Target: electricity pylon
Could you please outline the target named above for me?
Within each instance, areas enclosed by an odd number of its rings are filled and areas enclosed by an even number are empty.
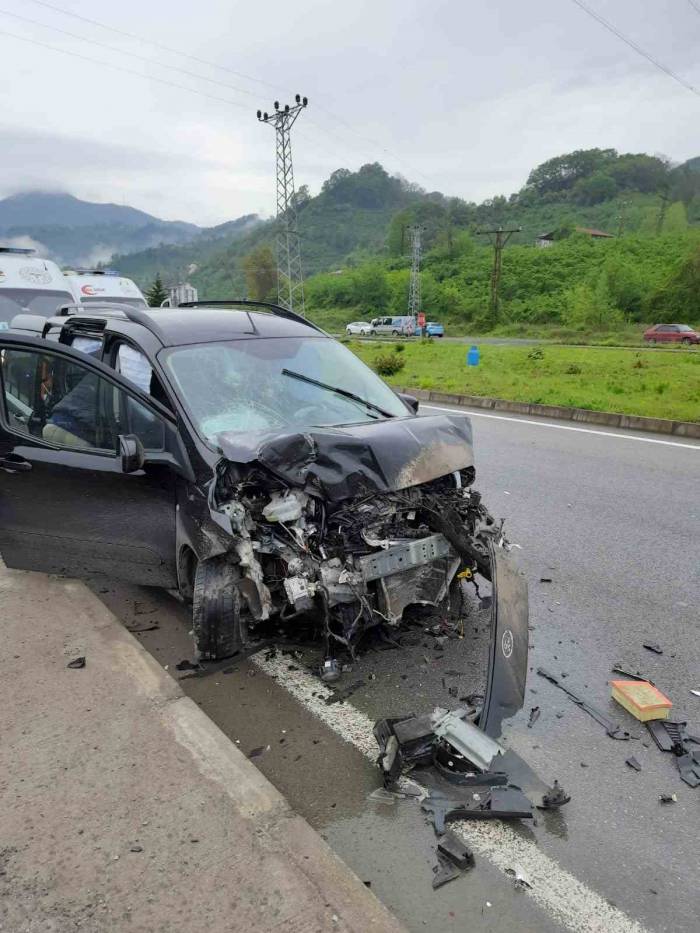
[[[409,315],[417,319],[421,309],[420,263],[421,253],[421,228],[418,224],[410,228],[412,252],[412,259],[410,285],[409,290],[408,311]]]
[[[491,319],[494,324],[498,321],[500,305],[500,295],[501,261],[502,251],[512,234],[521,231],[522,227],[505,229],[500,227],[476,231],[476,235],[487,235],[494,248],[494,260],[491,278],[491,288],[490,311]]]
[[[304,292],[299,232],[297,218],[291,144],[291,129],[300,113],[308,104],[308,99],[297,94],[294,106],[286,105],[281,108],[277,100],[274,104],[275,112],[271,114],[257,110],[257,119],[274,127],[276,132],[276,183],[277,217],[276,252],[279,305],[304,316]]]

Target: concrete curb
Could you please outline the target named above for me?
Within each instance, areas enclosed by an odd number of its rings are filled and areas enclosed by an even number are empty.
[[[670,420],[575,408],[512,401],[494,398],[446,393],[406,387],[400,390],[424,401],[439,402],[467,407],[509,412],[525,415],[551,418],[561,420],[594,424],[601,426],[665,434],[679,437],[700,439],[700,423]]]
[[[91,591],[75,580],[5,569],[0,559],[0,602],[7,611],[5,634],[17,654],[1,658],[4,720],[1,773],[3,835],[11,841],[11,870],[3,871],[3,929],[26,930],[37,928],[69,929],[56,918],[68,915],[96,933],[117,929],[126,910],[134,933],[164,929],[189,933],[222,933],[236,928],[258,933],[280,929],[361,933],[370,930],[403,933],[404,927],[250,761]],[[87,656],[86,671],[77,675],[66,667],[66,658]],[[40,811],[41,833],[33,831],[33,820]],[[133,835],[144,846],[129,850]]]

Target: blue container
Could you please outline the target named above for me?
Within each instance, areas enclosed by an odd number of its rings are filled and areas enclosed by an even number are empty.
[[[480,357],[480,352],[478,346],[474,345],[469,350],[467,354],[466,361],[467,366],[475,366],[479,365]]]

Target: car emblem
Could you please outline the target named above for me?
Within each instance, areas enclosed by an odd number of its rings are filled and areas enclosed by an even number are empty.
[[[514,638],[511,630],[507,629],[503,634],[501,643],[502,647],[502,651],[505,658],[509,658],[512,654],[514,645]]]

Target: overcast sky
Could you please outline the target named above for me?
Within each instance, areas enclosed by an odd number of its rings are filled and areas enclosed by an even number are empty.
[[[250,212],[270,213],[274,208],[274,132],[255,120],[256,108],[271,109],[272,100],[289,101],[297,90],[311,99],[294,130],[294,161],[297,186],[307,183],[314,193],[333,169],[377,161],[427,188],[475,200],[519,189],[533,165],[562,152],[595,146],[665,154],[678,161],[700,154],[700,98],[663,74],[569,0],[358,0],[346,4],[324,0],[202,0],[190,5],[161,0],[56,0],[49,4],[239,72],[221,70],[119,35],[56,11],[35,0],[0,0],[0,130],[3,145],[0,196],[28,189],[65,190],[87,199],[129,204],[163,217],[210,225]],[[700,87],[700,0],[585,0],[590,6],[693,86]],[[195,89],[220,101],[169,86],[168,82]],[[46,25],[18,20],[8,12]]]

